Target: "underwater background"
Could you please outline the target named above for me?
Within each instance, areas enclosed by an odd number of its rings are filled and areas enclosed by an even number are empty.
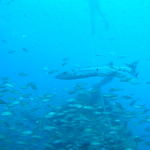
[[[150,101],[150,66],[150,23],[149,19],[150,9],[150,2],[147,0],[121,0],[123,1],[115,0],[57,0],[53,1],[43,0],[0,0],[0,89],[0,150],[12,150],[12,145],[14,150],[109,150],[150,150]],[[111,143],[107,140],[108,144],[101,141],[101,144],[89,144],[89,140],[82,145],[70,141],[63,143],[63,138],[68,133],[61,133],[59,123],[55,125],[54,120],[63,120],[64,118],[59,116],[55,117],[53,113],[58,114],[67,110],[70,116],[72,110],[67,105],[67,100],[79,98],[82,90],[85,89],[87,94],[91,88],[104,77],[87,78],[76,80],[60,80],[55,78],[55,74],[66,70],[79,69],[90,67],[95,67],[108,66],[111,64],[118,66],[124,66],[133,62],[138,62],[137,69],[138,75],[133,82],[128,81],[122,82],[115,79],[102,87],[102,93],[108,93],[111,99],[113,96],[109,89],[114,90],[119,98],[111,103],[121,104],[121,107],[125,107],[125,111],[130,112],[132,106],[134,110],[134,115],[130,117],[125,116],[128,123],[127,127],[131,130],[132,134],[122,134],[125,136],[120,138],[128,139],[128,136],[135,140],[136,146],[130,147],[119,148],[119,142]],[[91,130],[88,137],[93,137],[93,133]],[[75,128],[81,123],[82,119],[75,125]],[[78,108],[74,109],[74,113],[79,112]],[[79,136],[78,134],[71,140],[78,141],[75,137]],[[57,126],[57,132],[51,130]],[[59,110],[54,110],[58,107],[64,107]],[[63,136],[54,137],[57,133]],[[98,106],[90,106],[92,110]],[[71,118],[78,118],[73,114]],[[79,141],[84,140],[81,135]],[[109,135],[109,130],[104,133]],[[101,132],[99,129],[93,132]],[[111,144],[116,145],[112,149]],[[109,116],[108,119],[115,119]],[[95,120],[95,127],[98,124]],[[72,129],[67,132],[74,132]],[[50,120],[53,115],[54,119]],[[85,122],[84,126],[88,125]],[[105,123],[105,116],[103,118]]]

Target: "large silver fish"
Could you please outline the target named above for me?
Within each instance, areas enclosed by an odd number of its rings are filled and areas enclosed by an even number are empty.
[[[127,64],[126,66],[122,67],[111,65],[104,66],[100,67],[84,68],[78,69],[74,69],[67,71],[66,71],[59,73],[55,76],[55,78],[64,80],[68,80],[81,79],[91,77],[109,77],[111,76],[116,77],[122,79],[130,75],[130,76],[137,77],[138,73],[137,72],[137,62],[133,62],[132,64]]]

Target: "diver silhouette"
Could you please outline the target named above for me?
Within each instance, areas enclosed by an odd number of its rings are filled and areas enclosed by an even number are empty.
[[[101,10],[100,5],[98,0],[88,0],[89,4],[90,13],[91,31],[92,35],[96,34],[95,33],[95,22],[96,20],[95,19],[97,13],[101,18],[103,22],[106,29],[110,28],[109,27],[109,24],[105,16]]]

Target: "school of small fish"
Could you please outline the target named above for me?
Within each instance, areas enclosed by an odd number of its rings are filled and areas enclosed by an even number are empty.
[[[27,91],[39,91],[39,86],[33,82],[29,82],[24,85],[19,86],[8,77],[2,77],[0,83],[0,124],[1,122],[0,130],[0,145],[2,145],[4,150],[10,150],[13,145],[15,150],[81,150],[137,150],[140,143],[150,146],[149,136],[150,138],[150,109],[144,105],[132,94],[128,94],[124,93],[124,89],[117,87],[111,87],[105,92],[100,94],[103,99],[103,103],[96,102],[92,104],[91,100],[94,101],[93,94],[93,90],[85,83],[77,83],[72,89],[70,88],[68,92],[70,98],[66,99],[65,104],[56,106],[52,104],[55,100],[57,93],[44,93],[41,95],[35,95]],[[145,123],[145,130],[144,128],[145,135],[136,135],[131,128],[132,124],[136,124],[137,127]],[[19,72],[18,75],[25,78],[29,74],[24,72]],[[130,80],[126,82],[130,84]]]

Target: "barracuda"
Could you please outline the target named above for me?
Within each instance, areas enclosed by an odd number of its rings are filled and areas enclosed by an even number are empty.
[[[127,66],[122,67],[111,65],[99,67],[86,68],[78,69],[74,69],[67,71],[62,72],[57,74],[55,77],[56,79],[67,80],[71,80],[87,78],[92,77],[105,77],[110,76],[117,77],[121,79],[125,77],[130,76],[137,77],[138,74],[136,70],[137,66],[137,64],[135,61],[134,63],[126,65]]]

